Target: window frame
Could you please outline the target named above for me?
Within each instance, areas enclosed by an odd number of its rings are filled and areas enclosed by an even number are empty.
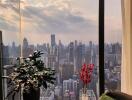
[[[105,1],[103,0],[99,0],[99,21],[98,19],[99,23],[99,94],[100,96],[104,93],[105,89],[105,82],[104,67],[104,28],[105,18],[104,20],[105,13],[104,15],[105,11],[105,7],[104,9],[105,3]]]
[[[3,69],[2,60],[3,56],[2,58],[3,54],[3,51],[2,46],[3,48],[2,35],[2,31],[0,31],[0,100],[3,100],[3,91],[2,82],[3,84],[2,79],[2,77],[3,73],[2,75],[3,70],[1,69]]]
[[[99,95],[103,95],[101,94],[104,93],[105,88],[104,87],[105,83],[103,82],[105,82],[104,75],[104,0],[99,0],[99,18],[98,16],[99,20],[98,19],[99,23],[99,33],[98,31],[99,37]],[[2,58],[1,60],[2,56],[2,31],[0,31],[0,99],[2,100],[3,99],[2,94],[3,94],[2,91]]]

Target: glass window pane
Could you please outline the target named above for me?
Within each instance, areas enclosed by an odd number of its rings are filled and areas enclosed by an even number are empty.
[[[78,100],[80,91],[83,88],[82,83],[79,76],[79,72],[84,62],[88,64],[93,62],[95,66],[94,70],[94,74],[93,74],[91,83],[88,86],[89,94],[93,92],[93,97],[98,96],[98,72],[97,74],[98,66],[98,0],[51,0],[47,1],[39,0],[39,2],[33,2],[29,1],[27,6],[24,7],[23,18],[22,16],[23,24],[23,38],[24,36],[23,43],[23,53],[24,57],[27,56],[35,50],[40,50],[46,53],[42,57],[42,58],[45,63],[47,67],[51,67],[57,71],[56,76],[57,74],[57,83],[55,87],[55,94],[56,98],[63,100],[67,98],[73,98],[74,100]],[[46,98],[43,95],[42,98]]]
[[[57,75],[56,83],[54,87],[54,91],[50,90],[44,95],[45,90],[41,89],[41,100],[45,100],[46,98],[50,98],[60,100],[68,100],[72,99],[75,100],[79,100],[82,96],[81,92],[83,87],[82,81],[80,79],[80,72],[81,68],[84,63],[89,64],[94,64],[94,69],[91,82],[87,86],[87,90],[88,94],[92,100],[98,100],[99,91],[98,88],[98,60],[99,62],[98,53],[98,0],[22,0],[20,6],[21,9],[19,9],[19,2],[12,0],[2,0],[0,6],[1,9],[0,13],[2,17],[0,17],[0,26],[2,27],[4,43],[8,48],[9,54],[7,58],[12,58],[9,62],[4,65],[14,64],[15,63],[13,58],[15,58],[21,55],[22,50],[22,57],[27,57],[36,50],[41,50],[45,54],[41,57],[44,62],[46,67],[50,67],[56,70],[56,77]],[[7,83],[4,93],[6,96],[8,87]],[[15,96],[15,100],[20,100],[20,96]],[[20,44],[23,47],[20,51]],[[21,21],[19,14],[21,11]],[[13,98],[10,95],[9,99]],[[6,79],[4,82],[6,83]],[[6,50],[3,51],[6,52]]]
[[[2,32],[3,38],[3,54],[4,60],[3,64],[5,65],[14,63],[13,62],[13,59],[16,57],[20,56],[19,45],[20,45],[19,42],[19,17],[17,13],[13,10],[14,9],[9,7],[13,5],[14,7],[18,7],[17,6],[15,3],[14,5],[9,3],[7,6],[6,1],[2,0],[4,1],[1,1],[0,8],[1,9],[0,12],[0,27]]]
[[[5,0],[1,0],[0,3],[0,30],[2,31],[3,45],[3,76],[7,76],[11,73],[13,68],[12,69],[12,65],[16,63],[16,58],[20,56],[20,42],[19,27],[20,29],[19,24],[19,19],[18,10],[19,12],[18,7],[19,9],[18,4],[18,2],[16,1]],[[5,78],[3,78],[3,94],[4,98],[5,98],[6,98],[8,93],[9,93],[10,90],[11,92],[12,85],[9,85],[8,83],[9,81]],[[10,100],[11,100],[12,96],[12,93],[9,97]],[[7,99],[5,99],[3,99],[5,100]]]
[[[106,14],[105,17],[105,86],[106,90],[116,90],[120,91],[121,89],[121,59],[122,43],[122,23],[121,6],[121,0],[104,0],[106,1],[105,6],[105,11],[106,9],[105,14]]]

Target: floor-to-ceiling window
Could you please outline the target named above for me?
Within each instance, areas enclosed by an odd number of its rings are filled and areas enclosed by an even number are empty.
[[[6,0],[1,0],[0,6],[2,10],[0,12],[1,15],[0,20],[0,25],[3,32],[3,36],[4,44],[7,48],[8,51],[4,50],[4,51],[7,56],[6,58],[10,58],[9,62],[4,64],[6,65],[14,63],[14,58],[21,56],[26,57],[30,54],[35,50],[40,50],[44,52],[44,54],[42,57],[46,67],[50,67],[56,70],[57,82],[55,86],[55,97],[59,99],[72,98],[78,100],[80,91],[82,88],[82,83],[79,76],[79,72],[81,67],[84,63],[88,64],[92,63],[95,65],[91,83],[88,85],[89,95],[92,93],[94,98],[98,96],[98,63],[99,59],[98,58],[98,0],[69,0],[39,0],[35,1],[27,0],[22,0],[20,6],[18,1]],[[48,94],[46,95],[41,95],[43,100]],[[21,43],[22,49],[20,46]]]
[[[121,5],[121,0],[105,0],[105,53],[104,51],[105,55],[104,63],[105,69],[104,67],[105,73],[105,89],[108,90],[116,90],[120,91],[121,89],[121,59],[122,55],[121,57],[122,51],[122,32],[123,34],[122,26],[122,22]]]
[[[16,63],[16,58],[20,56],[20,43],[19,26],[20,26],[19,23],[19,9],[18,11],[19,6],[17,1],[7,0],[1,0],[0,3],[0,29],[2,32],[3,48],[2,46],[3,52],[3,60],[2,58],[3,66],[2,71],[3,71],[2,73],[4,77],[9,75],[12,71],[12,66],[10,66]],[[5,99],[8,93],[11,89],[11,86],[8,84],[7,83],[8,80],[5,78],[3,78],[3,98]],[[9,99],[12,99],[11,95],[10,97],[9,95]]]
[[[1,0],[0,5],[1,10],[0,13],[0,27],[3,32],[4,52],[4,65],[15,64],[15,58],[22,55],[24,58],[30,54],[35,50],[41,50],[45,53],[42,57],[46,67],[50,67],[56,70],[57,79],[57,83],[55,87],[55,97],[61,99],[67,98],[71,98],[78,99],[80,91],[82,87],[81,82],[79,76],[79,71],[83,63],[93,63],[95,66],[94,71],[91,82],[88,86],[88,90],[92,91],[92,93],[98,96],[98,60],[99,62],[98,55],[98,0],[48,0],[49,1],[43,0],[33,1],[29,0],[25,1],[21,1],[21,7],[18,6],[20,6],[18,1],[6,0]],[[104,58],[105,64],[105,90],[120,90],[120,81],[121,59],[121,50],[122,46],[121,39],[122,34],[121,9],[121,0],[105,0],[105,7],[106,11],[105,20],[105,60]],[[42,95],[42,100],[48,95]],[[71,87],[70,84],[74,84]],[[21,18],[20,17],[20,12],[21,12]],[[20,46],[21,43],[22,49]],[[20,7],[21,11],[19,9]]]
[[[81,68],[81,67],[84,63],[88,64],[92,63],[96,66],[95,67],[91,82],[88,86],[89,94],[93,94],[93,97],[98,96],[98,71],[97,73],[98,67],[98,0],[93,1],[93,0],[58,0],[52,0],[46,1],[41,0],[34,2],[30,1],[26,1],[27,5],[23,5],[22,17],[23,27],[23,56],[27,56],[35,50],[40,50],[45,53],[42,57],[43,61],[44,61],[46,66],[55,69],[57,73],[56,72],[57,79],[57,83],[55,86],[55,94],[56,98],[63,100],[67,99],[67,98],[71,99],[72,98],[76,100],[78,100],[81,92],[82,87],[82,83],[80,79],[79,72]],[[46,98],[47,96],[42,95],[41,98],[42,99]]]
[[[17,10],[18,6],[17,3],[15,3],[11,1],[1,0],[0,3],[0,29],[2,31],[3,41],[3,52],[4,60],[3,64],[5,65],[10,64],[12,64],[14,59],[12,58],[15,58],[21,55],[18,54],[20,53],[19,48],[20,43],[19,40],[19,24],[18,9]]]

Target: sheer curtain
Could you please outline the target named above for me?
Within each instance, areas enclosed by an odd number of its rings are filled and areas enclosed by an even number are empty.
[[[132,0],[122,0],[122,10],[123,26],[123,40],[122,55],[122,66],[121,71],[122,69],[121,74],[121,91],[132,95]]]

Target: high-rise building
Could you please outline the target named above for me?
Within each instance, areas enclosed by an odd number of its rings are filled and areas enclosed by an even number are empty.
[[[56,45],[55,34],[51,34],[51,47],[57,46]]]
[[[90,59],[91,59],[90,63],[92,63],[93,58],[92,60],[93,52],[93,44],[91,40],[89,43],[90,55]]]
[[[70,99],[74,100],[78,100],[76,99],[77,93],[78,84],[77,80],[69,79],[68,80],[64,80],[63,83],[63,97],[65,100],[72,100]],[[66,98],[67,98],[68,99],[66,99]]]
[[[72,62],[73,64],[74,60],[74,43],[72,42],[70,42],[69,47],[69,62]]]
[[[17,48],[15,42],[12,42],[12,46],[9,50],[11,58],[12,57],[17,57],[17,49],[16,51]]]
[[[58,85],[60,86],[56,86],[54,90],[55,94],[55,100],[63,100],[62,97],[62,93],[63,95],[62,90],[62,86]]]
[[[25,37],[23,40],[23,57],[28,57],[32,52],[33,54],[33,49],[30,48],[28,41]]]
[[[66,57],[65,56],[64,46],[61,41],[62,40],[59,40],[58,51],[58,61]]]
[[[3,46],[3,65],[8,65],[10,60],[12,59],[9,59],[9,46]]]
[[[23,40],[23,49],[29,48],[28,47],[28,41],[25,37]]]
[[[83,47],[82,43],[79,43],[78,47],[77,45],[76,54],[76,64],[77,68],[75,69],[79,70],[80,69],[82,65],[82,60],[83,62],[82,58],[83,60]]]
[[[64,64],[63,64],[60,66],[61,70],[61,78],[64,80],[68,80],[70,77],[71,79],[74,73],[74,65],[72,64],[66,63]]]

